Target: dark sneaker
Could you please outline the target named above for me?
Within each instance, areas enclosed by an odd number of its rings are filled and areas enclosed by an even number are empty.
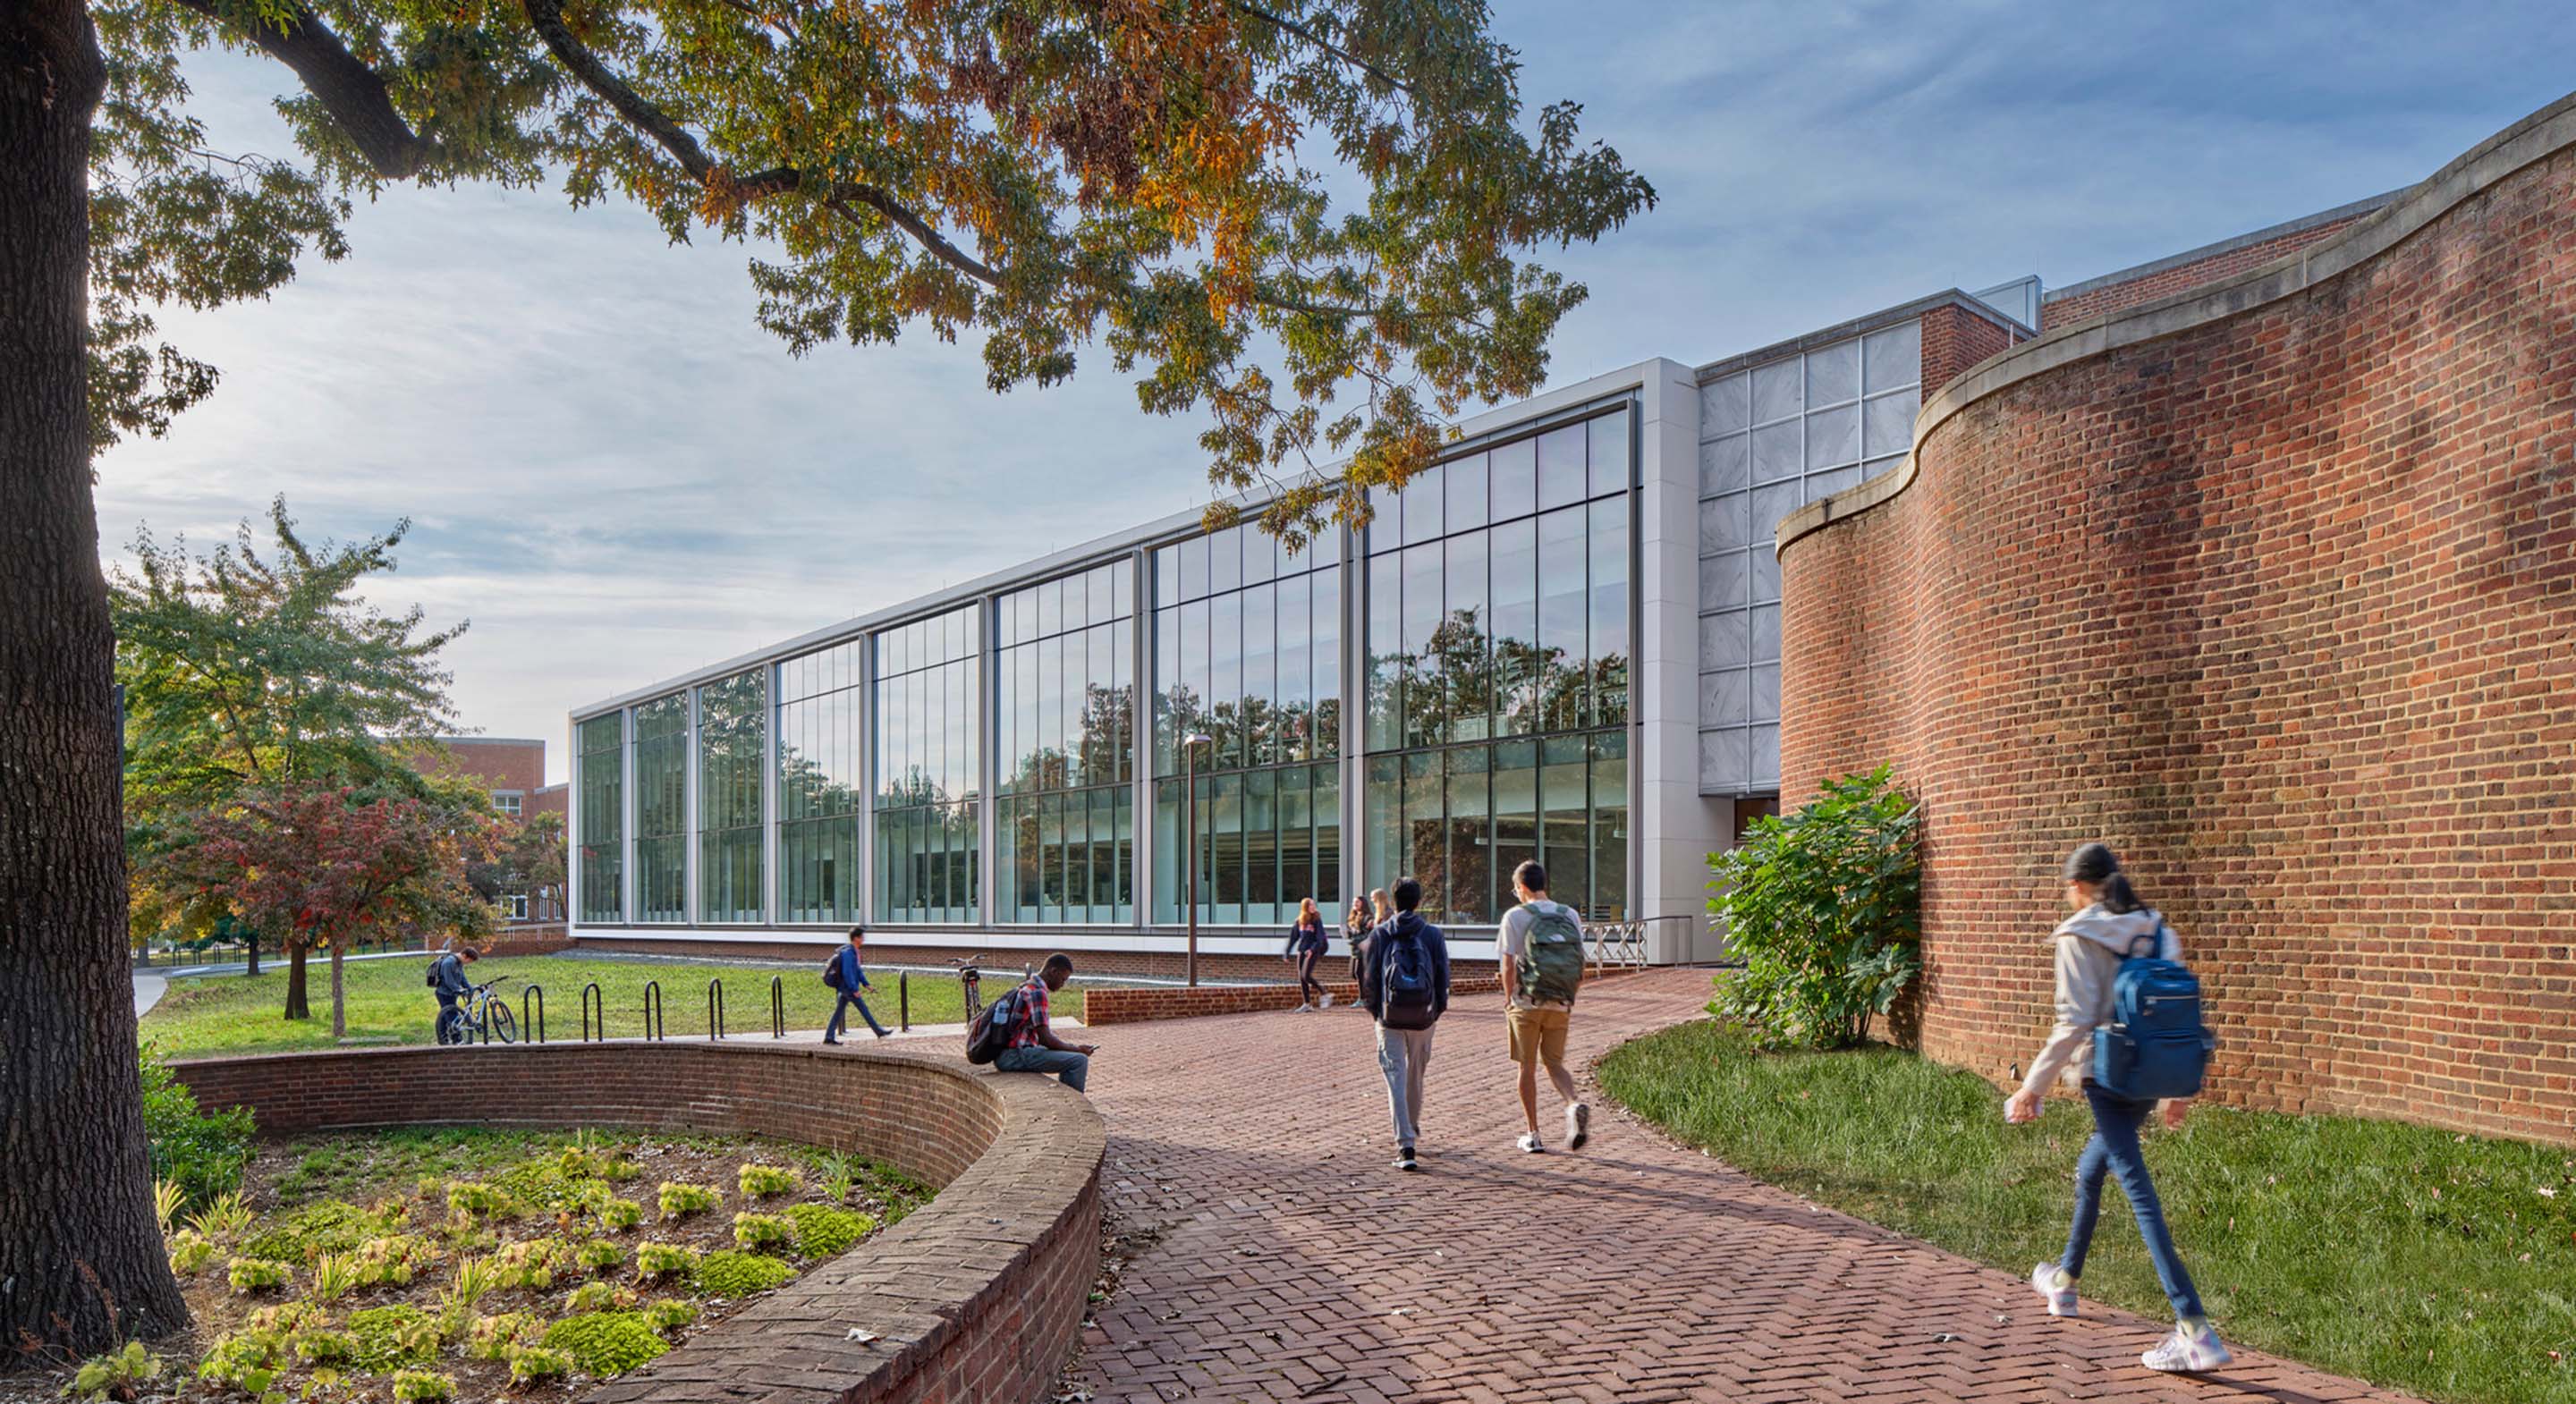
[[[1414,1147],[1406,1146],[1400,1148],[1393,1167],[1400,1171],[1413,1172],[1419,1169],[1417,1154]]]
[[[880,1028],[874,1030],[874,1036],[881,1039],[886,1038],[891,1036],[891,1031]]]
[[[1590,1117],[1588,1105],[1578,1102],[1568,1106],[1565,1113],[1566,1131],[1566,1146],[1569,1151],[1579,1151],[1588,1143],[1588,1125]]]
[[[826,1037],[821,1041],[828,1046],[839,1046],[841,1042],[840,1038]]]

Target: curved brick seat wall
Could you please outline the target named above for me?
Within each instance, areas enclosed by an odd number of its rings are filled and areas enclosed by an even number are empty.
[[[1048,1078],[977,1074],[955,1057],[888,1048],[838,1054],[821,1048],[638,1042],[457,1049],[388,1049],[189,1061],[173,1065],[207,1107],[252,1106],[263,1134],[440,1123],[549,1127],[606,1126],[767,1135],[867,1155],[940,1187],[934,1202],[863,1244],[754,1303],[646,1368],[590,1391],[595,1404],[699,1404],[703,1401],[984,1404],[1041,1398],[1073,1345],[1098,1268],[1099,1176],[1106,1130],[1088,1102]]]
[[[1926,806],[1924,1050],[1997,1078],[2031,1055],[2051,1016],[2047,932],[2063,914],[2057,865],[2078,841],[2100,837],[2127,854],[2147,901],[2169,912],[2212,992],[2220,1045],[2212,1096],[2256,1107],[2357,1112],[2542,1140],[2576,1140],[2576,98],[2521,122],[2373,216],[2291,258],[2199,290],[2073,325],[1983,363],[1926,403],[1909,465],[1784,522],[1783,790],[1792,805],[1827,778],[1889,761]]]

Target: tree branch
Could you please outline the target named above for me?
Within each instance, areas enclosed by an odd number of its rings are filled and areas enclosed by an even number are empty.
[[[629,86],[573,35],[562,19],[561,0],[522,0],[524,11],[547,49],[585,86],[670,154],[692,178],[711,188],[722,188],[746,202],[805,188],[803,173],[790,166],[780,166],[737,179],[728,175],[681,125]],[[939,260],[991,287],[1001,284],[1000,274],[944,237],[929,221],[877,186],[853,181],[836,181],[823,188],[825,206],[855,225],[861,222],[854,206],[865,206],[896,227]]]
[[[418,173],[434,152],[434,144],[417,135],[394,107],[382,76],[352,53],[311,10],[298,5],[276,26],[255,20],[242,27],[254,43],[290,68],[348,136],[377,173],[389,179],[406,179]],[[222,25],[230,23],[215,0],[176,0],[177,4]]]
[[[1232,0],[1233,8],[1294,35],[1335,58],[1359,68],[1410,97],[1413,91],[1408,84],[1374,64],[1329,41],[1303,24],[1250,3],[1246,0]]]

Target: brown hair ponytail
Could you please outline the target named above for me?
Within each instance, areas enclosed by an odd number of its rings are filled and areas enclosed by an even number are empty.
[[[2099,903],[2107,910],[2118,915],[2139,911],[2142,906],[2127,875],[2112,850],[2102,843],[2092,842],[2079,847],[2065,860],[2064,873],[2066,881],[2087,883],[2097,887]]]

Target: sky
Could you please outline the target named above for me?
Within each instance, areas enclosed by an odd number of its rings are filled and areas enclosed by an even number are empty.
[[[312,262],[272,299],[203,313],[164,309],[168,339],[224,369],[221,388],[159,439],[121,443],[97,465],[102,555],[113,565],[140,526],[210,548],[281,493],[308,535],[351,538],[413,523],[376,603],[472,627],[448,652],[459,714],[480,733],[546,739],[550,780],[564,779],[569,709],[1208,500],[1197,419],[1148,417],[1102,353],[1065,386],[993,395],[974,349],[912,334],[896,346],[824,348],[799,361],[755,324],[744,245],[673,246],[633,207],[571,208],[560,191],[398,189],[356,210],[343,263]],[[2576,8],[2560,3],[2105,4],[2010,0],[1899,4],[1495,0],[1493,30],[1521,53],[1524,103],[1583,102],[1585,134],[1608,142],[1657,187],[1658,206],[1603,242],[1543,258],[1591,290],[1554,341],[1549,380],[1557,386],[1655,356],[1702,363],[1953,286],[1976,289],[2034,273],[2054,287],[2406,185],[2576,85]],[[282,154],[290,143],[269,106],[288,76],[267,60],[208,54],[189,71],[217,147]]]

